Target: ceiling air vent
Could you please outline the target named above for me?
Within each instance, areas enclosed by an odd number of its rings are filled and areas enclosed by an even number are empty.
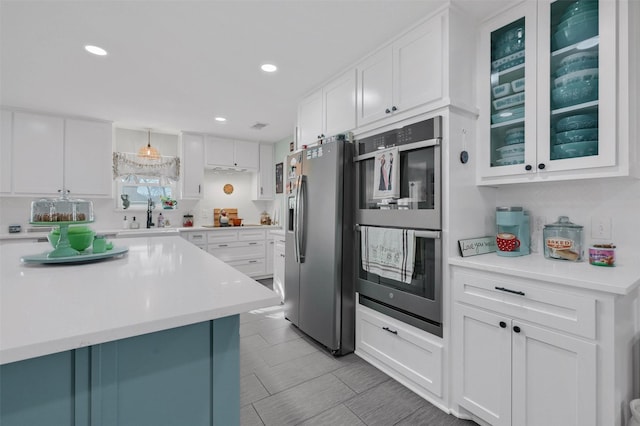
[[[269,125],[267,124],[269,123],[264,123],[256,122],[255,124],[250,127],[255,130],[260,130]]]

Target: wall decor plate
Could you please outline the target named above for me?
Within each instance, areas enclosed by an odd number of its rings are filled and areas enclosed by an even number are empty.
[[[229,184],[225,184],[223,188],[223,190],[225,194],[229,194],[233,193],[234,188],[233,185]]]

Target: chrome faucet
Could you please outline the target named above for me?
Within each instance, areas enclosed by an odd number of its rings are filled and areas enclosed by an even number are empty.
[[[155,225],[152,221],[152,209],[155,207],[153,202],[151,198],[148,198],[147,209],[147,215],[146,228],[148,229]]]

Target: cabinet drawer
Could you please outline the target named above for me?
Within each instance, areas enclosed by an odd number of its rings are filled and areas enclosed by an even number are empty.
[[[210,243],[237,241],[238,239],[238,231],[232,230],[225,230],[223,231],[216,231],[208,232],[207,242]]]
[[[251,259],[249,260],[241,260],[231,261],[227,263],[236,269],[249,276],[256,276],[265,274],[265,265],[264,260]]]
[[[498,312],[502,314],[532,322],[592,339],[596,338],[596,298],[578,294],[545,289],[525,280],[490,274],[471,274],[454,271],[454,296],[455,300]]]
[[[238,240],[241,241],[258,240],[265,240],[265,235],[266,235],[264,230],[251,230],[249,231],[245,230],[241,230],[243,231],[238,231]]]
[[[235,260],[250,259],[260,259],[264,262],[265,252],[265,246],[264,241],[254,242],[236,242],[209,244],[207,251],[221,260],[227,262]]]
[[[442,344],[428,337],[428,333],[384,315],[367,307],[358,304],[356,314],[356,351],[374,358],[383,364],[391,368],[421,387],[438,396],[442,397],[442,364],[443,348]]]
[[[189,233],[185,233],[185,238],[190,242],[197,245],[200,244],[207,244],[208,240],[207,239],[207,232],[187,232]]]

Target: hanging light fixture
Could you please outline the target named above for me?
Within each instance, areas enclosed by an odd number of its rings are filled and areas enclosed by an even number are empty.
[[[156,160],[160,159],[160,151],[156,148],[151,146],[150,141],[150,128],[148,131],[148,145],[144,146],[139,149],[137,154],[139,158],[149,159]]]

